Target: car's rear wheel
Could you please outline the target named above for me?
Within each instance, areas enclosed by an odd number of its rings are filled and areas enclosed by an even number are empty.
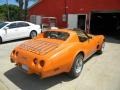
[[[102,54],[104,52],[105,42],[103,42],[100,50],[97,51],[98,54]]]
[[[0,45],[2,42],[2,38],[0,36]]]
[[[79,76],[82,70],[83,66],[83,55],[82,54],[78,54],[75,59],[72,67],[70,73],[69,71],[69,75],[73,78],[75,78]]]
[[[30,36],[31,39],[37,36],[37,32],[35,31],[31,31]]]

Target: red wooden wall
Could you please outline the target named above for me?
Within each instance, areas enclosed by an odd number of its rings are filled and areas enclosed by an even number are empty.
[[[109,12],[116,11],[120,11],[120,0],[42,0],[42,1],[31,8],[29,10],[29,15],[37,15],[48,16],[52,17],[52,16],[57,18],[57,25],[60,27],[67,27],[67,22],[63,22],[62,19],[62,15],[65,14],[65,11],[68,15],[69,13],[72,14],[87,14],[91,12],[92,11],[111,11]]]

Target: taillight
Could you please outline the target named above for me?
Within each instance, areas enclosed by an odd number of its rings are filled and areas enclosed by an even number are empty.
[[[37,64],[38,62],[37,58],[33,58],[35,59],[33,60],[34,64]]]
[[[19,52],[15,50],[14,49],[12,53],[14,56],[18,56]]]
[[[13,50],[12,54],[13,52],[13,56],[15,54],[15,50]]]
[[[45,61],[43,60],[42,60],[39,62],[41,67],[43,67],[45,65]]]

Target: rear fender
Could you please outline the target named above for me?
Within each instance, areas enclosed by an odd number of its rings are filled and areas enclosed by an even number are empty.
[[[85,54],[83,54],[85,53],[81,50],[78,51],[77,50],[75,54],[74,54],[70,64],[67,72],[71,72],[70,71],[73,65],[75,59],[77,55],[81,53],[83,56],[83,58]]]
[[[85,54],[83,50],[79,48],[82,48],[80,47],[76,44],[76,45],[72,47],[77,47],[71,50],[72,51],[71,58],[69,62],[68,68],[67,68],[66,72],[70,72],[71,69],[75,59],[78,54],[80,53],[84,54],[82,55],[85,56]]]
[[[98,44],[96,48],[98,50],[100,50],[102,46],[103,42],[105,42],[105,39],[103,35],[98,35],[97,38],[98,38],[97,41],[98,39]]]
[[[70,43],[72,44],[68,43],[70,44],[65,44],[65,45],[52,52],[49,56],[52,56],[48,58],[50,59],[46,61],[48,62],[47,63],[46,66],[47,64],[45,71],[53,70],[54,69],[60,67],[62,72],[69,72],[71,68],[71,66],[74,60],[74,58],[76,55],[76,54],[78,51],[76,47],[76,44]]]

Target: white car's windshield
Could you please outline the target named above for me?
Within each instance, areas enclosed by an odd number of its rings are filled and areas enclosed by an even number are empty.
[[[7,24],[9,23],[0,22],[0,29],[6,25]]]

